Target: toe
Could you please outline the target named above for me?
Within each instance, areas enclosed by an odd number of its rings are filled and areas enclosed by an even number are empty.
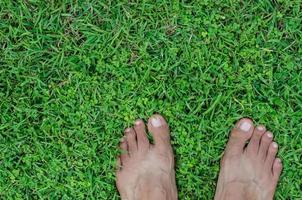
[[[254,127],[253,124],[252,120],[247,118],[242,118],[237,122],[235,126],[231,132],[229,140],[227,144],[226,150],[226,154],[241,154],[247,141],[248,140],[249,140],[253,132]]]
[[[119,172],[120,171],[122,166],[121,159],[120,157],[117,157],[116,164],[116,171]]]
[[[125,131],[125,135],[127,140],[128,148],[128,149],[130,156],[136,152],[137,151],[137,147],[136,134],[133,128],[127,128]]]
[[[247,147],[247,152],[252,155],[256,155],[258,153],[260,144],[260,140],[262,136],[265,132],[266,130],[265,126],[261,125],[260,125],[255,128],[249,143]]]
[[[277,153],[278,147],[277,143],[276,142],[272,142],[269,146],[266,159],[265,162],[266,167],[270,169],[272,169],[273,163],[275,159]]]
[[[271,143],[273,138],[273,134],[271,132],[267,131],[261,138],[259,150],[258,154],[262,160],[265,160],[267,156],[269,146]]]
[[[128,149],[128,145],[126,140],[124,136],[121,140],[120,146],[121,152],[120,158],[121,164],[122,166],[129,158]]]
[[[141,120],[136,120],[134,128],[136,133],[137,140],[138,150],[142,150],[143,151],[149,148],[149,141],[146,134],[146,131],[144,122]]]
[[[153,115],[148,121],[148,129],[149,131],[152,135],[155,143],[155,147],[161,147],[159,148],[166,147],[170,147],[170,133],[168,125],[165,119],[160,115],[156,114],[157,115]]]
[[[273,166],[273,175],[276,185],[278,181],[282,170],[282,163],[280,158],[276,158],[274,161]]]

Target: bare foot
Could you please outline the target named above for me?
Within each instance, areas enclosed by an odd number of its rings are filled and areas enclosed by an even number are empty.
[[[118,164],[120,167],[117,172],[117,177],[116,184],[122,199],[123,200],[147,200],[151,199],[158,200],[177,200],[177,190],[175,180],[174,161],[174,157],[170,141],[170,136],[168,124],[162,116],[158,115],[153,115],[148,122],[148,130],[153,136],[155,144],[150,144],[145,131],[145,123],[141,120],[137,120],[134,127],[126,129],[124,138],[122,140],[120,146],[123,152],[118,159]]]
[[[275,192],[276,187],[282,168],[281,160],[279,158],[275,158],[278,146],[275,142],[272,142],[273,136],[271,132],[267,131],[264,126],[259,126],[255,128],[251,120],[244,117],[243,119],[239,120],[232,131],[227,145],[225,150],[225,154],[221,162],[221,167],[215,196],[215,200],[225,200],[229,199],[234,200],[272,200]],[[246,145],[247,140],[250,142]]]

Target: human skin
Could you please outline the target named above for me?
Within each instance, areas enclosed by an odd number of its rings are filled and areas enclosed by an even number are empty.
[[[174,162],[174,156],[170,140],[170,133],[168,124],[164,118],[160,115],[153,115],[148,121],[147,128],[142,120],[136,120],[133,127],[127,128],[120,144],[120,148],[122,152],[117,161],[118,165],[116,184],[122,200],[173,200],[178,199],[175,177]],[[221,167],[214,200],[272,200],[275,192],[276,187],[282,168],[282,164],[280,159],[276,157],[278,147],[277,143],[273,142],[273,135],[262,125],[255,127],[251,119],[243,118],[236,123],[232,130],[221,163]],[[146,133],[146,128],[152,135],[154,140],[154,144],[149,143]]]

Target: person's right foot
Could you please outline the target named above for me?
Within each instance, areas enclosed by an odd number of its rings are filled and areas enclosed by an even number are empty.
[[[153,115],[148,121],[148,130],[153,136],[155,144],[150,144],[146,134],[145,125],[142,120],[137,120],[134,127],[126,129],[124,138],[119,146],[123,151],[118,160],[119,169],[117,171],[117,176],[116,183],[122,200],[177,200],[177,189],[175,180],[174,161],[174,157],[170,141],[170,133],[168,125],[164,118],[160,115]]]
[[[272,142],[273,136],[271,132],[267,131],[264,126],[253,127],[253,123],[250,119],[244,118],[237,122],[236,126],[232,131],[227,145],[225,151],[224,156],[221,162],[221,167],[215,196],[215,200],[272,200],[273,198],[276,187],[282,168],[281,160],[279,158],[275,158],[278,146],[275,142]],[[249,142],[246,146],[246,144],[249,139]]]

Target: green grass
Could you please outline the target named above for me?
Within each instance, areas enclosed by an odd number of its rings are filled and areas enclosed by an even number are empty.
[[[263,123],[272,131],[280,147],[279,154],[285,165],[275,199],[294,200],[302,199],[302,66],[302,27],[301,0],[247,1],[232,0],[204,1],[124,0],[115,1],[95,0],[86,1],[56,0],[43,1],[33,0],[23,1],[1,0],[0,6],[0,199],[119,199],[115,184],[115,159],[118,153],[117,146],[125,128],[131,125],[136,118],[146,119],[152,114],[158,112],[163,114],[170,124],[177,165],[177,181],[180,199],[209,199],[213,198],[219,167],[219,163],[229,131],[236,120],[244,116],[253,118],[256,124]]]

